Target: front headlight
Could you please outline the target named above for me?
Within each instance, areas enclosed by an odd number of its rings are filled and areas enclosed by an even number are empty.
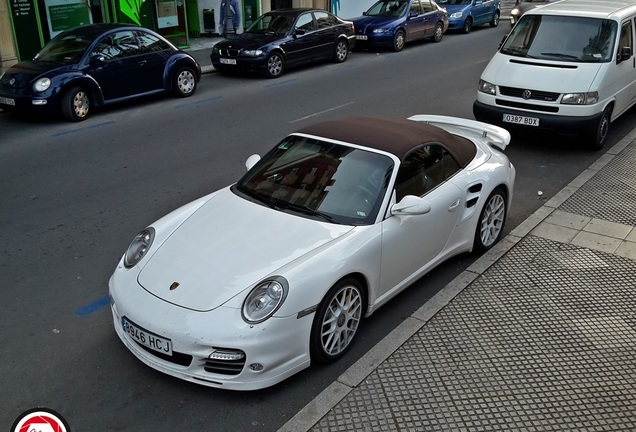
[[[496,87],[495,85],[481,79],[479,81],[479,91],[487,94],[496,95]]]
[[[134,266],[145,256],[152,244],[155,236],[155,230],[151,226],[139,232],[133,240],[126,251],[124,258],[124,264],[126,268],[130,268]]]
[[[286,298],[288,291],[288,282],[282,276],[277,276],[266,280],[258,284],[245,299],[242,309],[242,316],[245,322],[249,324],[256,324],[265,321],[277,311],[283,303]]]
[[[580,105],[592,105],[598,102],[599,99],[598,92],[589,92],[585,93],[574,93],[564,94],[562,101],[563,104]]]
[[[451,13],[450,18],[454,19],[458,19],[462,17],[463,13],[462,11],[459,12]]]
[[[518,8],[513,8],[510,13],[513,16],[518,16],[519,14],[520,13]]]
[[[43,92],[49,88],[51,84],[51,82],[49,78],[40,78],[34,83],[33,87],[34,91],[39,92]]]
[[[259,49],[255,49],[257,50],[244,50],[243,53],[245,56],[254,57],[261,56],[263,53],[263,51]]]
[[[390,32],[390,29],[382,28],[378,28],[373,30],[373,33],[386,33]]]

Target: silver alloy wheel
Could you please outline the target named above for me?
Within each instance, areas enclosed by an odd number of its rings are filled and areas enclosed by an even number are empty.
[[[336,46],[336,58],[338,62],[343,62],[345,61],[348,54],[348,50],[347,45],[344,41],[339,41]]]
[[[270,56],[267,61],[267,70],[270,77],[278,77],[282,73],[283,67],[283,60],[280,54],[275,53]]]
[[[438,23],[435,28],[433,40],[436,42],[440,42],[442,40],[443,36],[443,29],[442,24]]]
[[[400,30],[396,33],[394,41],[394,51],[400,51],[404,48],[405,42],[405,33],[401,30]]]
[[[90,107],[88,95],[83,91],[79,91],[74,94],[73,100],[73,110],[78,118],[80,119],[84,118],[88,115]]]
[[[482,244],[485,248],[489,248],[496,243],[500,236],[503,228],[505,218],[506,208],[504,197],[499,193],[495,193],[490,197],[483,210],[480,222],[479,234]]]
[[[187,69],[182,69],[177,78],[177,85],[179,90],[182,94],[186,95],[194,91],[196,84],[196,79],[194,75],[191,70]]]
[[[353,339],[357,331],[361,319],[362,309],[362,297],[358,288],[352,285],[345,285],[332,297],[323,317],[320,330],[320,339],[322,347],[325,353],[332,356],[336,356],[345,351]]]

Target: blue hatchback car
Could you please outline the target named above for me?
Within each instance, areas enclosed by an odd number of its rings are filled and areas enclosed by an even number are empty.
[[[191,55],[178,49],[174,45],[158,34],[145,28],[121,24],[91,24],[64,31],[48,42],[33,60],[21,62],[11,67],[0,76],[0,106],[3,110],[36,113],[50,113],[61,112],[65,118],[71,121],[81,121],[86,119],[95,107],[160,92],[169,92],[178,97],[188,97],[194,93],[201,75],[200,65]]]
[[[438,0],[439,5],[447,10],[449,18],[449,30],[459,30],[466,34],[470,32],[473,26],[488,24],[492,27],[496,27],[499,23],[500,15],[500,0]]]
[[[389,47],[396,51],[401,51],[406,43],[415,40],[429,38],[436,42],[440,42],[449,25],[447,12],[433,0],[379,0],[360,17],[352,19],[355,29],[356,47],[375,46]]]

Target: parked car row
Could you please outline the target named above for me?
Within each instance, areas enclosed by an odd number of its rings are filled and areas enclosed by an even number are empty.
[[[156,93],[169,92],[180,98],[193,95],[201,76],[201,67],[191,55],[179,49],[162,36],[148,29],[122,24],[92,24],[64,31],[47,43],[34,59],[18,63],[0,76],[0,106],[3,110],[39,113],[60,113],[69,121],[83,121],[97,107]],[[275,10],[259,17],[243,34],[215,45],[210,56],[213,66],[222,72],[245,71],[261,72],[272,79],[281,76],[287,68],[311,62],[324,61],[344,62],[353,47],[386,46],[400,52],[407,42],[425,38],[438,42],[451,24],[460,19],[465,33],[474,25],[487,22],[496,27],[499,19],[499,0],[442,0],[452,12],[450,22],[447,10],[432,0],[380,0],[361,16],[351,21],[344,20],[324,10],[310,9]]]

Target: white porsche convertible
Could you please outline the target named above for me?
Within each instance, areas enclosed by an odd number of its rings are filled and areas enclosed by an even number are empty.
[[[363,319],[444,260],[463,252],[488,250],[500,239],[513,194],[515,169],[503,152],[511,137],[504,129],[475,121],[443,116],[418,115],[407,119],[383,117],[356,117],[310,125],[286,137],[262,158],[254,154],[247,161],[248,172],[236,183],[183,206],[141,231],[132,241],[108,283],[115,330],[127,348],[142,362],[164,373],[199,384],[225,389],[250,390],[271,386],[316,362],[331,362],[344,355],[354,341]]]

